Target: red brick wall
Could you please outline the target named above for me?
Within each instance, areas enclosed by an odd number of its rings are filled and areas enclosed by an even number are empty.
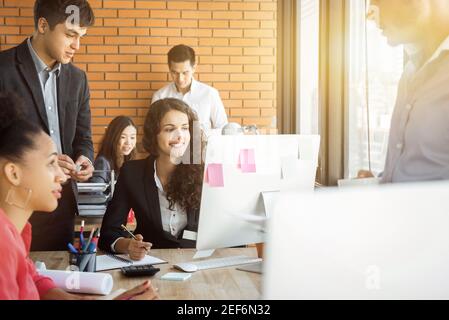
[[[218,88],[230,120],[245,124],[256,124],[260,127],[275,127],[276,103],[276,12],[277,0],[261,0],[229,1],[225,0],[203,1],[189,0],[185,1],[107,0],[89,0],[96,14],[96,25],[88,30],[88,36],[82,40],[81,48],[74,60],[75,64],[87,72],[90,81],[94,140],[97,145],[104,132],[104,128],[115,115],[129,115],[141,126],[153,93],[169,81],[166,54],[172,46],[181,43],[192,46],[196,50],[199,60],[196,79]],[[33,0],[0,0],[0,51],[16,45],[33,32]]]

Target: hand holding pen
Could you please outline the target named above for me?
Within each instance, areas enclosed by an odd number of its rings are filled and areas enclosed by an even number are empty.
[[[121,226],[123,230],[125,230],[132,238],[129,242],[128,249],[128,253],[131,259],[134,260],[140,260],[144,258],[151,248],[152,244],[148,242],[143,242],[143,238],[141,234],[135,235],[130,231],[122,224]]]

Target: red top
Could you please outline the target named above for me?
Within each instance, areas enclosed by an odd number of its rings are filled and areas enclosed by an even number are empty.
[[[29,258],[29,253],[31,242],[31,226],[28,222],[24,228],[21,235],[5,214],[1,208],[0,210],[0,300],[38,300],[45,295],[47,291],[56,287],[55,283],[50,278],[39,275],[36,270],[34,264]]]

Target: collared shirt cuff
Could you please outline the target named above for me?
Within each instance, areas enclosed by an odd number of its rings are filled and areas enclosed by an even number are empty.
[[[117,242],[121,239],[124,239],[124,237],[120,237],[118,238],[112,243],[110,247],[112,252],[115,253],[116,253],[115,246]]]

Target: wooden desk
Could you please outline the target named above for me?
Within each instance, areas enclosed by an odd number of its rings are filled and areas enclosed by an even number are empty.
[[[187,300],[200,299],[237,300],[259,299],[261,296],[261,275],[237,270],[236,267],[204,270],[193,273],[191,278],[182,282],[160,280],[160,277],[167,272],[180,272],[172,268],[172,263],[191,261],[195,251],[194,249],[153,249],[150,254],[160,258],[170,263],[156,266],[161,269],[154,277],[148,277],[128,278],[122,275],[120,270],[116,270],[106,271],[113,276],[114,282],[114,291],[120,288],[129,289],[141,283],[147,279],[151,279],[154,287],[158,288],[161,299],[183,299]],[[31,252],[30,256],[33,261],[39,260],[45,262],[47,269],[55,269],[64,270],[68,265],[68,252]],[[213,257],[221,257],[237,255],[244,255],[257,257],[256,249],[254,248],[243,248],[221,249],[216,251]]]

